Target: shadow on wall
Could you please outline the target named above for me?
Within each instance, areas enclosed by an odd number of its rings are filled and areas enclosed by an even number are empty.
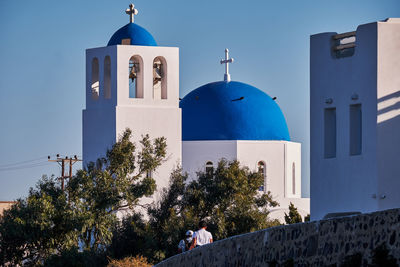
[[[400,200],[400,194],[397,192],[400,187],[400,179],[398,179],[400,171],[400,91],[399,91],[378,99],[377,126],[378,150],[377,158],[378,164],[378,181],[377,196],[379,203],[378,205],[379,209],[385,209],[398,207]]]

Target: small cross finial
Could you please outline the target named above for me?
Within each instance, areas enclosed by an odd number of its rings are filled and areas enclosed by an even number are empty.
[[[220,64],[225,64],[225,68],[224,81],[226,82],[230,82],[231,80],[229,72],[229,63],[233,63],[234,61],[234,59],[233,58],[229,58],[229,51],[226,47],[225,52],[225,59],[222,59],[220,62]]]
[[[126,9],[125,13],[126,11],[126,15],[127,13],[130,17],[130,23],[133,23],[134,21],[134,15],[137,15],[138,14],[138,10],[134,8],[134,4],[130,4],[128,9]]]

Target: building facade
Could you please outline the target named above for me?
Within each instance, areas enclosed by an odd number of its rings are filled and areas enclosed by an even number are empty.
[[[83,112],[83,162],[84,166],[102,156],[117,141],[119,136],[126,128],[130,128],[134,134],[133,141],[138,143],[142,135],[148,134],[152,138],[164,136],[167,142],[167,159],[157,171],[150,174],[156,181],[158,189],[167,187],[171,171],[180,164],[193,180],[197,177],[195,172],[213,169],[220,159],[239,160],[243,166],[248,166],[251,170],[262,172],[265,182],[259,193],[270,191],[280,206],[271,211],[272,217],[282,219],[291,201],[305,217],[309,212],[309,198],[301,198],[301,144],[291,141],[285,118],[276,101],[262,91],[250,85],[230,80],[229,65],[232,61],[226,48],[225,59],[220,61],[226,68],[224,80],[207,84],[192,91],[180,101],[179,96],[179,49],[175,47],[164,47],[158,46],[152,35],[143,28],[133,22],[134,6],[126,11],[130,16],[131,22],[119,29],[111,38],[107,46],[86,50],[86,108]],[[153,201],[147,198],[146,202]]]
[[[387,20],[358,26],[356,31],[342,34],[331,32],[312,35],[310,42],[310,69],[311,173],[311,219],[320,219],[329,212],[367,212],[400,207],[400,195],[398,191],[400,184],[398,176],[400,169],[400,111],[399,107],[400,85],[400,19],[387,19]]]

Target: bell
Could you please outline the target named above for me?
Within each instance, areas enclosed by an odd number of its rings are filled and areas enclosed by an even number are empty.
[[[162,66],[161,61],[155,61],[153,65],[153,86],[162,80]]]
[[[131,80],[132,84],[137,77],[137,74],[139,70],[139,64],[135,62],[132,62],[130,68],[129,79]]]

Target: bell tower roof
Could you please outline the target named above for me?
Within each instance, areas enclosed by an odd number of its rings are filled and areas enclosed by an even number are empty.
[[[145,29],[134,22],[134,15],[138,15],[138,10],[134,8],[134,4],[130,4],[128,9],[124,12],[129,15],[130,22],[115,32],[110,39],[107,46],[118,45],[130,45],[151,46],[157,46],[156,42],[152,35]]]

